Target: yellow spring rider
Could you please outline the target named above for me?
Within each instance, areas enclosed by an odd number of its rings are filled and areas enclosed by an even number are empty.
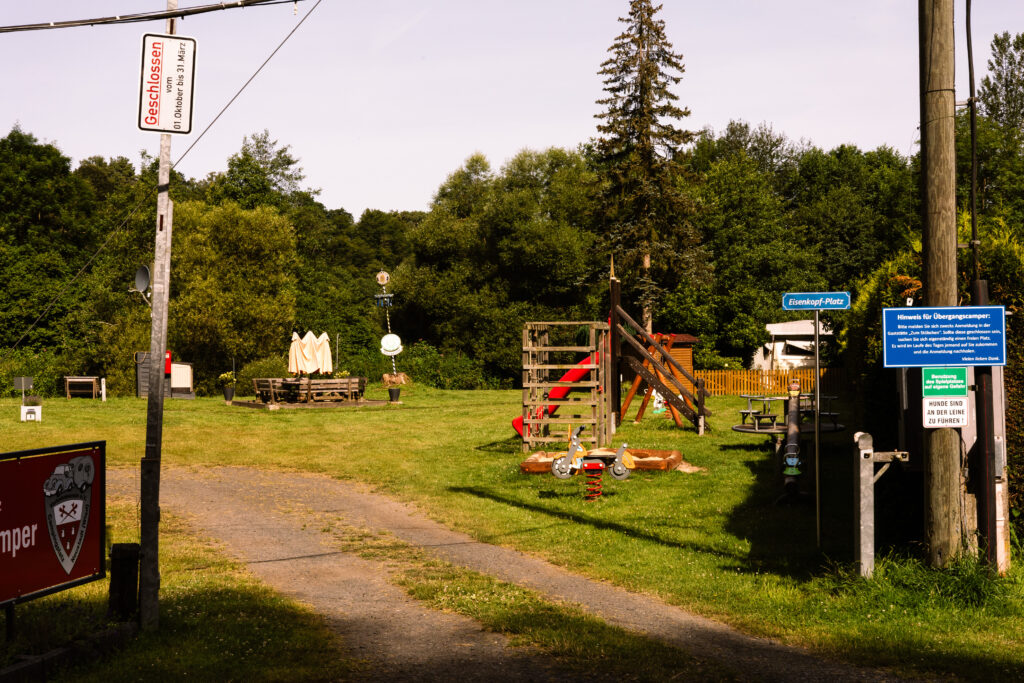
[[[580,442],[579,437],[585,426],[580,425],[575,431],[570,433],[570,441],[568,449],[565,453],[556,455],[552,462],[551,471],[556,478],[567,479],[579,471],[586,471],[589,479],[600,478],[601,471],[608,470],[613,478],[620,481],[628,478],[635,465],[633,457],[627,450],[627,444],[623,444],[615,451],[610,449],[600,448],[587,451]],[[600,495],[600,484],[596,495]]]

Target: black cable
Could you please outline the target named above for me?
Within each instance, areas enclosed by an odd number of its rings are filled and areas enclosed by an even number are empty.
[[[51,300],[49,304],[21,336],[10,349],[10,353],[14,351],[24,339],[62,297],[67,290],[83,273],[106,247],[114,236],[124,229],[129,220],[142,208],[144,202],[140,201],[123,220],[117,228],[111,231],[106,239],[76,274],[61,289]],[[172,170],[182,161],[223,114],[234,102],[305,21],[318,7],[322,0],[317,0],[316,4],[312,7],[278,45],[266,59],[220,111],[186,150],[171,166]],[[271,2],[279,4],[293,0],[259,0],[263,2]]]
[[[310,9],[296,25],[285,37],[247,81],[243,85],[185,151],[171,166],[173,170],[188,154],[234,102],[298,29],[317,8],[323,0],[317,0],[316,4]]]
[[[977,99],[976,98],[971,25],[971,0],[966,0],[966,31],[969,78],[971,165],[970,208],[971,234],[971,243],[973,255],[973,281],[980,280],[980,266],[979,243],[976,219],[977,157],[976,122]]]
[[[306,0],[230,0],[232,1],[174,10],[168,10],[103,17],[91,19],[62,21],[0,27],[0,33],[6,33],[79,27],[143,22],[171,18],[178,18],[216,11],[260,5],[272,5],[301,2]]]

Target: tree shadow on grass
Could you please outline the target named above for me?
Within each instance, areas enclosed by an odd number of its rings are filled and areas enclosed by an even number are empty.
[[[520,437],[514,436],[506,439],[494,441],[489,443],[479,445],[473,448],[477,451],[502,454],[512,454],[518,451],[522,442]]]
[[[634,528],[620,523],[599,519],[576,513],[551,509],[541,504],[536,504],[514,499],[479,487],[448,487],[448,491],[477,497],[501,504],[538,513],[576,524],[590,526],[595,529],[609,531],[631,538],[646,541],[670,548],[706,554],[741,564],[745,563],[746,557],[732,552],[728,552],[706,545],[669,540],[652,533]]]
[[[18,606],[18,637],[0,648],[0,669],[23,655],[59,654],[65,644],[72,650],[73,656],[40,661],[40,676],[26,679],[104,681],[135,680],[179,680],[187,677],[202,680],[289,680],[330,680],[346,678],[362,666],[337,649],[338,641],[319,617],[262,586],[252,585],[244,587],[206,587],[196,590],[177,590],[160,598],[160,629],[134,637],[90,641],[85,649],[86,638],[108,627],[106,595],[94,591],[88,597],[65,593]]]
[[[781,460],[769,443],[758,446],[761,455],[753,454],[743,464],[749,469],[753,479],[747,498],[730,512],[726,527],[729,532],[750,542],[749,564],[755,569],[804,578],[820,572],[822,566],[830,561],[852,562],[854,549],[853,490],[854,463],[848,437],[841,433],[822,436],[818,486],[820,490],[820,548],[814,465],[813,436],[801,438],[800,451],[803,462],[796,486],[798,494],[787,493],[783,479]]]
[[[820,567],[822,558],[816,547],[815,510],[813,498],[805,495],[786,495],[775,456],[766,452],[762,457],[747,459],[743,463],[755,478],[747,498],[729,512],[725,526],[728,532],[749,542],[751,550],[745,560],[748,569],[808,579],[812,572]]]
[[[757,453],[764,452],[768,448],[764,444],[758,443],[736,443],[732,444],[724,444],[720,446],[720,450],[725,451],[740,451],[752,453]]]

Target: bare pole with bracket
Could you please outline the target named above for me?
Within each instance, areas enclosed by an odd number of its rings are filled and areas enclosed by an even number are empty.
[[[875,529],[874,500],[874,485],[878,480],[890,467],[892,462],[908,462],[909,454],[904,451],[878,452],[874,450],[872,437],[869,433],[859,432],[854,435],[856,462],[855,510],[856,516],[855,534],[856,538],[856,562],[860,576],[870,578],[874,571]],[[876,474],[875,463],[884,463]]]

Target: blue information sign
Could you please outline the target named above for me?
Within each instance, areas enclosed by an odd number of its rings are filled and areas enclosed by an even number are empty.
[[[1001,306],[980,306],[976,307],[893,308],[883,310],[883,358],[885,367],[906,367],[1001,366],[1006,364],[1005,309]]]
[[[784,310],[844,310],[850,308],[850,292],[820,292],[818,293],[783,293],[782,306]]]

